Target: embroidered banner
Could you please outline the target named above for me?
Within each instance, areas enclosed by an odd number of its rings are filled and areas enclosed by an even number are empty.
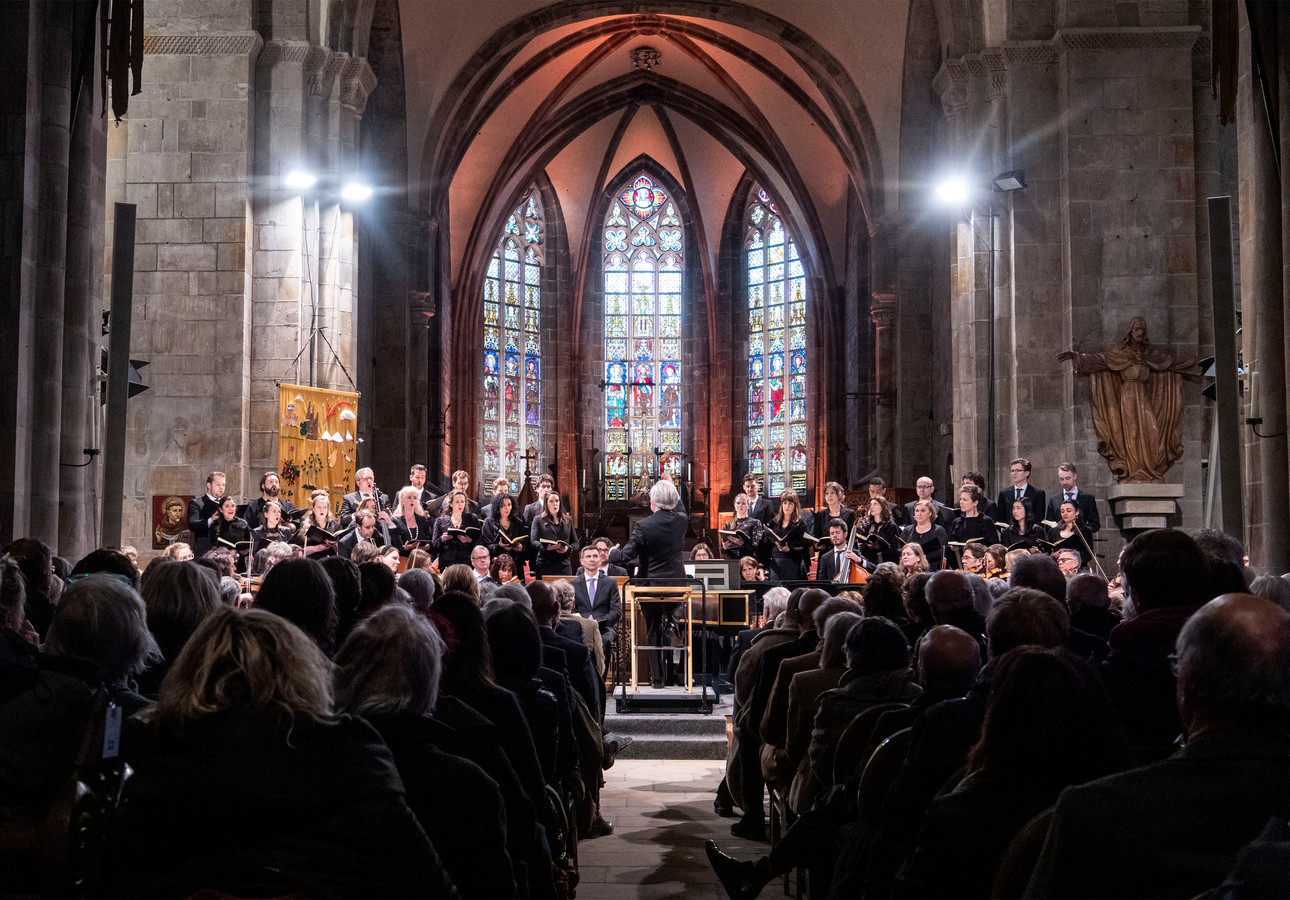
[[[344,494],[354,489],[354,473],[356,469],[357,422],[356,411],[359,394],[283,383],[280,387],[279,410],[279,472],[282,492],[296,507],[307,507],[313,490],[324,489],[329,492],[332,513],[338,513]]]

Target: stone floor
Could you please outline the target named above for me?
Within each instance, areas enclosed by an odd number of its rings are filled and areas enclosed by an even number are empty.
[[[724,762],[705,760],[662,760],[620,759],[605,775],[606,784],[601,793],[602,815],[616,826],[613,835],[582,842],[579,847],[581,881],[577,889],[577,900],[630,900],[634,898],[725,898],[725,893],[706,860],[704,840],[716,839],[725,851],[744,859],[765,853],[768,845],[733,838],[728,831],[735,819],[718,818],[713,811],[714,792],[724,770]]]

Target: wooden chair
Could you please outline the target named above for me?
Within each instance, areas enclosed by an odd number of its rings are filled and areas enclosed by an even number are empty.
[[[892,735],[881,743],[864,766],[857,790],[858,821],[861,828],[869,829],[877,822],[884,800],[904,761],[910,742],[911,728],[905,728]]]
[[[996,872],[991,897],[1009,900],[1023,897],[1041,854],[1055,809],[1055,805],[1041,812],[1020,829],[1012,840]]]
[[[860,713],[844,730],[840,736],[835,752],[833,775],[833,783],[842,783],[864,768],[869,759],[861,757],[868,746],[879,717],[885,712],[896,709],[905,708],[908,704],[901,702],[889,702],[872,706]]]

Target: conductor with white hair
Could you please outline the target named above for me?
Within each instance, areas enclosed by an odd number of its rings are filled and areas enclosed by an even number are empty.
[[[687,516],[678,509],[680,498],[676,487],[669,480],[659,480],[650,490],[651,515],[636,524],[627,543],[621,547],[616,546],[610,550],[609,563],[620,564],[635,561],[638,567],[633,582],[660,586],[673,585],[680,586],[688,583],[682,560],[684,540],[688,525]],[[666,604],[646,603],[642,607],[647,629],[649,644],[660,645],[659,627],[666,611]],[[652,668],[652,685],[662,687],[662,663],[651,654]]]

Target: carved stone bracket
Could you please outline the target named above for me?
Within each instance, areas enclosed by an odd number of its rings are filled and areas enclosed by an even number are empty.
[[[312,54],[306,65],[309,71],[309,92],[312,96],[325,100],[333,99],[338,78],[347,63],[351,58],[348,54],[335,51],[330,51],[320,48],[316,57]]]
[[[275,41],[266,42],[257,61],[259,66],[269,68],[282,64],[299,64],[305,61],[311,49],[311,44],[306,41]]]
[[[1067,28],[1058,30],[1051,41],[1058,52],[1148,49],[1191,49],[1203,31],[1200,26],[1169,26],[1162,27],[1082,28]]]
[[[363,114],[369,97],[377,84],[377,80],[366,58],[359,58],[350,57],[345,63],[340,75],[341,87],[340,102],[358,116]]]
[[[954,121],[968,105],[969,96],[967,83],[969,75],[967,67],[963,60],[946,60],[932,81],[933,88],[940,97],[945,115],[950,121]]]

